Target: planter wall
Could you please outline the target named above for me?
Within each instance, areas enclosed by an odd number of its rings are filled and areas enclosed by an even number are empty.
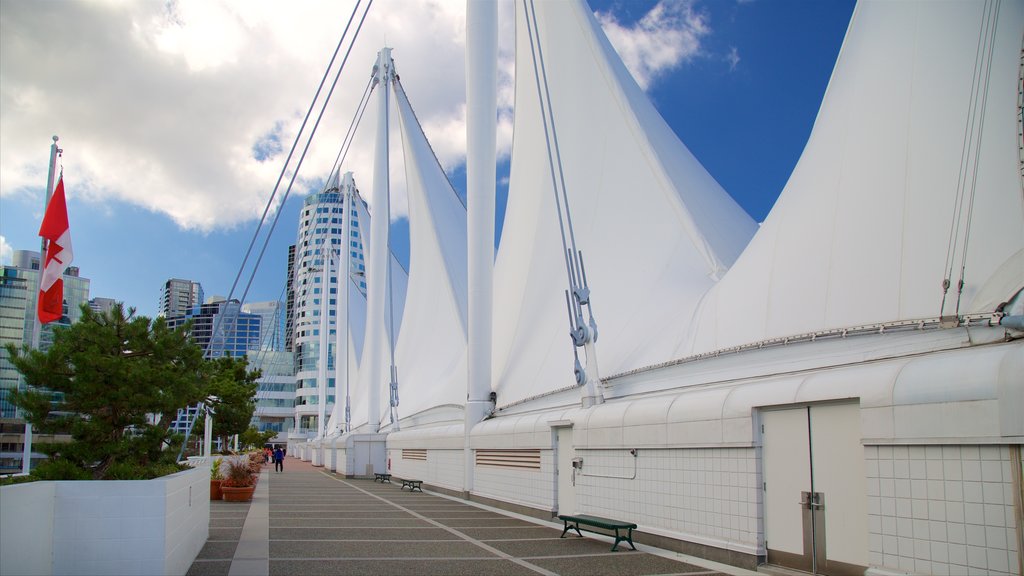
[[[148,575],[164,576],[185,574],[209,536],[209,468],[203,467],[152,480],[138,481],[74,481],[40,482],[0,487],[0,547],[5,551],[0,557],[0,574]]]

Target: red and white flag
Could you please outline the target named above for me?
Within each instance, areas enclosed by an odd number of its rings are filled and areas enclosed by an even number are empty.
[[[37,309],[40,321],[43,324],[58,320],[63,316],[63,272],[72,261],[73,255],[62,175],[48,205],[38,234],[48,241],[40,281],[40,290]]]

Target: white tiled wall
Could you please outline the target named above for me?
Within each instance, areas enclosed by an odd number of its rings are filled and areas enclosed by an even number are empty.
[[[868,499],[870,560],[871,565],[914,573],[944,575],[1019,574],[1010,448],[1006,446],[865,446]]]
[[[704,448],[700,449],[640,449],[635,458],[626,450],[578,450],[576,454],[584,459],[583,475],[576,478],[577,497],[581,510],[596,515],[637,522],[641,528],[655,528],[731,548],[754,552],[757,546],[761,511],[761,482],[754,448]]]
[[[399,478],[409,478],[423,480],[425,483],[459,491],[463,490],[464,478],[464,450],[432,449],[426,449],[427,461],[419,460],[402,459],[402,449],[392,449],[387,451],[391,464],[391,473]]]
[[[473,493],[482,496],[528,506],[543,510],[552,510],[554,506],[554,492],[553,452],[549,450],[541,450],[541,470],[524,470],[487,466],[474,466],[474,488]]]

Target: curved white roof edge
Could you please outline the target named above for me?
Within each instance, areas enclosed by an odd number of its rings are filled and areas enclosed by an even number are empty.
[[[738,381],[675,390],[667,393],[613,399],[590,409],[574,408],[496,417],[478,424],[472,431],[472,448],[550,448],[552,427],[573,426],[575,444],[580,448],[614,448],[728,446],[757,445],[756,411],[777,406],[849,400],[860,403],[865,441],[881,443],[962,441],[1002,443],[1024,441],[1024,419],[1020,419],[1019,408],[1024,402],[1024,340],[994,343],[829,368],[823,367],[802,374],[748,378]],[[672,366],[666,372],[682,370]]]

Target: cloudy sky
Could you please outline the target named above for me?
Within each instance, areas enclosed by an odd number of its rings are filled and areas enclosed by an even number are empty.
[[[91,295],[118,298],[147,315],[155,314],[161,283],[172,277],[200,280],[208,294],[227,294],[314,93],[355,5],[355,0],[273,2],[268,0],[72,1],[0,0],[0,262],[9,263],[12,249],[37,249],[51,136],[59,135],[75,252],[82,275],[92,279]],[[796,0],[593,0],[589,3],[623,60],[686,145],[754,218],[763,220],[803,148],[852,12],[852,2]],[[460,0],[374,0],[297,178],[277,227],[247,300],[278,299],[284,286],[287,246],[294,241],[300,198],[319,186],[332,166],[381,46],[392,46],[396,68],[436,153],[460,190],[464,179],[464,2]],[[513,80],[511,15],[507,1],[502,5],[499,148],[505,159],[510,148]],[[364,191],[371,189],[373,109],[367,111],[346,162]],[[401,161],[392,163],[394,226],[399,239],[405,232]],[[277,198],[293,174],[289,170]]]

